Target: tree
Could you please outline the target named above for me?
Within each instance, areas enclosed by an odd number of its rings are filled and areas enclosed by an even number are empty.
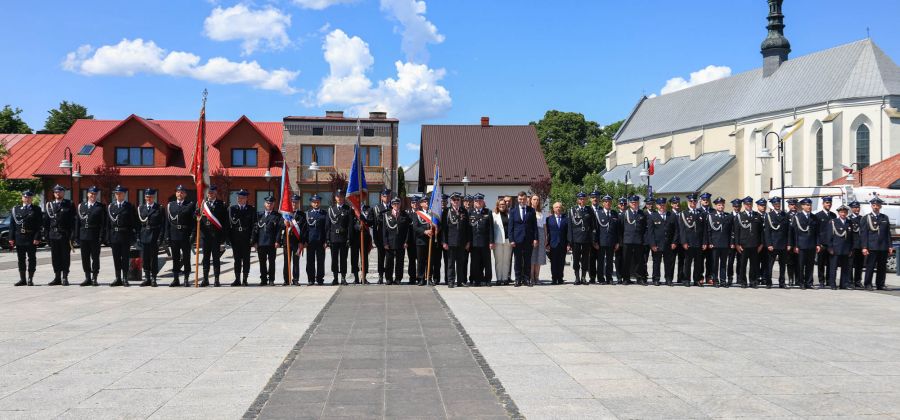
[[[584,175],[591,172],[602,170],[602,167],[589,167],[589,161],[585,159],[587,153],[582,151],[593,141],[600,142],[593,139],[601,136],[602,130],[596,122],[586,120],[583,114],[579,113],[551,110],[546,112],[544,118],[537,122],[529,123],[535,126],[549,170],[562,182],[580,182]]]
[[[339,188],[345,196],[346,193],[346,187],[348,183],[347,176],[343,173],[335,171],[330,173],[329,184],[332,192],[336,192]]]
[[[397,195],[406,205],[405,201],[407,197],[407,192],[405,182],[405,172],[403,168],[399,166],[398,170],[397,175],[398,182]]]
[[[93,115],[87,114],[87,108],[74,102],[62,101],[57,109],[52,109],[48,111],[49,115],[46,120],[43,132],[53,134],[65,134],[77,119],[94,119]]]
[[[541,199],[546,201],[546,199],[550,197],[552,183],[549,178],[544,178],[535,181],[531,183],[529,187],[531,194],[538,195]]]
[[[22,111],[19,107],[14,109],[9,105],[5,105],[1,111],[0,109],[0,133],[7,134],[31,134],[32,130],[20,117]]]
[[[104,164],[97,167],[95,171],[96,174],[94,178],[97,186],[103,190],[103,194],[110,194],[111,197],[111,191],[118,185],[120,185],[121,179],[120,172],[120,168],[116,166],[108,166]]]
[[[220,167],[210,173],[210,183],[217,186],[217,198],[222,199],[222,194],[225,194],[224,199],[226,201],[230,199],[229,195],[233,185],[232,178],[229,176],[228,169]]]

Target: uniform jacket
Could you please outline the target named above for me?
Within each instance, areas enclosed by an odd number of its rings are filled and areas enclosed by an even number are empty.
[[[107,222],[107,216],[106,206],[98,201],[95,201],[92,205],[87,202],[80,203],[77,208],[77,218],[76,235],[78,240],[95,241],[105,240],[106,236]]]
[[[572,243],[583,244],[589,244],[594,242],[596,217],[590,207],[586,206],[582,207],[574,206],[568,211],[568,238]]]
[[[134,241],[136,235],[140,228],[135,208],[130,202],[124,201],[121,205],[113,201],[107,208],[107,213],[109,224],[108,228],[106,232],[108,236],[108,243],[113,244],[117,244],[130,243]]]
[[[383,219],[381,216],[386,212],[392,210],[391,204],[386,204],[382,202],[378,202],[373,208],[374,214],[374,222],[372,225],[373,236],[376,246],[382,246],[383,240],[382,236],[383,226]]]
[[[484,208],[478,210],[473,208],[469,215],[469,229],[471,233],[471,243],[473,247],[487,247],[494,243],[494,224],[491,210]]]
[[[623,234],[622,243],[629,245],[637,245],[644,244],[644,241],[647,229],[647,224],[646,213],[642,210],[633,211],[629,208],[624,211],[620,218],[620,222],[623,227]]]
[[[619,225],[618,214],[613,210],[605,210],[601,207],[599,211],[594,213],[596,223],[594,227],[594,241],[603,247],[614,247],[619,241]]]
[[[890,224],[888,216],[882,213],[876,215],[872,212],[862,217],[860,224],[860,232],[861,237],[860,242],[863,248],[876,251],[887,251],[891,244],[890,237]]]
[[[416,214],[412,221],[412,228],[414,232],[415,242],[416,246],[429,246],[429,237],[424,233],[433,227],[431,221],[422,217],[424,216]],[[439,248],[438,235],[434,235],[430,238],[432,242],[432,252],[439,252]]]
[[[250,205],[245,205],[242,210],[241,205],[235,204],[228,208],[228,218],[226,223],[228,223],[228,237],[232,246],[248,246],[252,243],[251,238],[257,217],[257,213],[254,206]]]
[[[860,228],[862,220],[862,216],[851,214],[847,216],[850,223],[852,237],[853,247],[854,250],[861,250],[862,248],[861,235]]]
[[[793,234],[793,241],[791,246],[804,250],[815,249],[818,244],[819,230],[817,219],[813,214],[806,215],[802,211],[796,213],[791,223]]]
[[[224,243],[228,235],[228,228],[230,227],[228,221],[228,209],[223,201],[217,199],[212,201],[206,200],[202,203],[206,206],[221,225],[219,229],[214,222],[205,216],[201,210],[200,215],[200,222],[201,240],[205,243],[208,241],[213,241],[212,245]]]
[[[286,251],[289,244],[292,253],[296,253],[300,244],[307,244],[309,241],[309,231],[307,223],[307,218],[304,211],[300,210],[295,210],[292,214],[292,222],[296,227],[299,232],[299,238],[292,225],[287,230],[284,223],[280,224],[279,235],[277,240]],[[285,237],[285,231],[289,232]]]
[[[71,200],[64,199],[59,202],[51,201],[44,205],[44,238],[51,240],[71,240],[76,230],[76,210]]]
[[[515,204],[512,209],[509,209],[509,221],[508,225],[509,237],[510,242],[515,243],[530,243],[537,239],[537,231],[536,214],[533,208],[525,206],[524,211],[524,218],[522,217],[519,204]]]
[[[308,240],[310,244],[325,244],[327,241],[327,218],[326,211],[320,208],[316,209],[310,208],[305,212],[306,224],[305,222],[308,232]]]
[[[440,240],[443,245],[447,245],[451,247],[462,247],[471,242],[470,233],[470,226],[468,222],[468,211],[461,205],[457,211],[452,206],[442,210],[442,217],[440,225]]]
[[[837,216],[834,212],[822,210],[814,214],[818,222],[818,226],[822,227],[819,232],[818,240],[820,245],[825,245],[827,239],[825,235],[825,229],[828,225],[831,220],[837,217]]]
[[[705,243],[706,236],[705,227],[707,226],[705,214],[702,210],[688,208],[680,213],[678,218],[679,222],[679,240],[682,245],[687,245],[690,247],[702,247]]]
[[[397,250],[404,250],[404,245],[408,243],[410,224],[410,220],[406,212],[402,210],[398,210],[396,218],[394,215],[392,209],[382,212],[378,224],[381,225],[381,246],[386,249]]]
[[[361,210],[361,215],[364,223],[362,225],[359,219],[351,209],[352,221],[352,232],[350,237],[349,237],[351,245],[358,248],[360,240],[360,231],[363,230],[363,239],[367,249],[372,248],[372,236],[370,228],[377,223],[375,212],[371,206],[364,205]]]
[[[165,208],[166,210],[167,220],[165,232],[165,236],[168,241],[181,241],[190,240],[196,227],[196,218],[195,220],[196,204],[187,200],[183,200],[181,204],[176,201],[172,201],[168,202]]]
[[[666,226],[669,215],[665,212],[661,214],[657,211],[654,211],[649,214],[647,222],[647,231],[645,237],[645,243],[651,247],[655,246],[661,249],[669,249],[672,242],[667,236]]]
[[[327,241],[328,245],[335,244],[349,244],[351,225],[353,221],[353,211],[346,203],[340,206],[336,205],[330,207],[327,211],[326,227],[328,232]]]
[[[41,231],[43,223],[43,215],[40,207],[34,204],[28,205],[21,205],[21,204],[11,209],[10,235],[9,240],[14,241],[16,246],[23,246],[34,245],[33,241],[37,240],[41,240]]]
[[[764,244],[766,247],[771,246],[776,250],[785,250],[789,243],[790,220],[788,214],[783,211],[777,211],[773,209],[768,211],[763,218],[763,224]]]
[[[747,248],[756,247],[763,244],[762,217],[758,212],[752,210],[748,211],[743,210],[734,217],[734,244]]]
[[[165,216],[164,211],[158,203],[154,202],[149,209],[146,203],[137,208],[138,219],[140,224],[140,230],[138,236],[138,241],[141,245],[155,247],[159,246],[159,239],[163,233],[165,222]]]
[[[832,255],[849,255],[853,248],[853,241],[852,228],[848,219],[842,221],[839,217],[828,221],[826,226],[822,230],[826,245]]]
[[[707,245],[717,249],[729,249],[734,243],[734,217],[730,214],[714,210],[706,215],[706,224],[705,229],[707,241]]]
[[[257,213],[257,220],[253,227],[251,239],[253,245],[260,246],[274,246],[281,238],[284,228],[283,217],[278,212],[273,210],[266,215],[266,211],[261,211]]]

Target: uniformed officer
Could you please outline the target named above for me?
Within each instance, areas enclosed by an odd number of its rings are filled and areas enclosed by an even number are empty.
[[[467,212],[461,205],[462,194],[455,192],[451,196],[451,206],[443,210],[439,232],[442,247],[448,254],[446,270],[448,278],[447,283],[448,287],[462,286],[467,276],[467,267],[465,263],[465,253],[469,250],[471,243]]]
[[[859,289],[863,289],[862,276],[865,258],[862,254],[862,247],[860,229],[860,224],[862,220],[860,213],[860,203],[854,200],[849,203],[850,211],[848,218],[851,228],[851,233],[853,240],[853,248],[849,259],[852,269],[852,275],[853,287]]]
[[[205,287],[209,285],[209,274],[211,259],[214,276],[214,287],[220,287],[220,261],[228,235],[228,226],[225,222],[228,217],[228,209],[223,201],[218,198],[216,185],[210,185],[207,190],[206,198],[201,205],[200,211],[200,223],[201,245],[203,252],[203,279],[199,287]]]
[[[405,254],[408,243],[410,223],[407,213],[400,209],[401,201],[399,198],[393,198],[389,204],[390,206],[388,210],[381,213],[381,220],[376,223],[382,226],[382,242],[378,247],[384,249],[385,255],[385,272],[387,280],[387,285],[398,285],[402,282]]]
[[[735,246],[729,250],[727,265],[727,284],[733,284],[735,269],[738,259],[738,254]],[[731,222],[733,227],[736,224],[735,219],[740,212],[742,204],[742,199],[736,198],[730,201],[732,208],[732,212],[728,214],[732,218]]]
[[[794,252],[792,244],[794,238],[793,225],[794,216],[799,212],[799,201],[795,198],[791,198],[787,200],[788,206],[787,216],[788,238],[788,244],[791,248],[786,258],[787,264],[787,277],[788,287],[794,287],[797,283],[797,268],[798,254]]]
[[[391,189],[383,189],[380,194],[378,203],[374,206],[375,222],[372,227],[374,241],[377,254],[377,261],[378,283],[382,284],[384,279],[385,271],[385,257],[386,253],[383,244],[382,228],[383,214],[391,209]]]
[[[351,222],[352,230],[350,237],[350,254],[351,268],[354,278],[354,284],[360,284],[360,273],[362,273],[362,284],[369,284],[365,275],[368,271],[368,257],[372,247],[372,236],[370,232],[370,227],[376,222],[375,213],[372,207],[365,203],[361,207],[359,218],[354,212],[351,212],[352,220]],[[362,237],[363,243],[362,270],[360,264],[360,250],[361,230],[363,234]]]
[[[589,207],[585,205],[585,201],[587,194],[579,191],[576,195],[576,205],[569,210],[568,227],[569,231],[568,236],[571,244],[573,257],[573,265],[575,276],[575,285],[587,284],[586,279],[589,273],[590,259],[590,253],[594,243],[594,224],[595,218]]]
[[[412,227],[412,223],[415,219],[420,197],[417,195],[413,195],[410,199],[410,208],[404,210],[410,223],[409,233],[407,241],[408,245],[406,249],[407,257],[407,272],[409,279],[409,284],[411,285],[419,283],[417,268],[417,249],[414,232]]]
[[[491,252],[494,248],[494,230],[493,217],[491,211],[485,207],[484,198],[484,194],[478,193],[474,195],[474,202],[472,210],[469,213],[469,220],[471,235],[471,265],[470,278],[473,286],[477,287],[484,286],[490,286],[492,278],[491,259]]]
[[[680,196],[671,196],[668,201],[670,208],[666,213],[666,226],[667,236],[673,238],[671,247],[672,249],[675,271],[673,285],[676,283],[683,284],[686,280],[684,272],[685,254],[685,250],[680,244],[679,234],[680,218],[681,209],[680,208]]]
[[[412,225],[415,237],[417,252],[416,250],[419,286],[430,285],[436,285],[440,277],[440,253],[441,247],[438,238],[438,231],[429,214],[429,200],[427,196],[419,201],[420,210],[414,219]],[[430,254],[431,261],[427,261]]]
[[[595,188],[589,195],[590,204],[589,205],[593,218],[592,222],[594,229],[593,236],[595,236],[593,243],[589,251],[588,278],[588,284],[594,284],[597,279],[599,279],[599,283],[603,284],[603,273],[598,271],[600,251],[597,243],[596,242],[596,231],[599,220],[598,214],[602,208],[600,201],[602,194]]]
[[[706,225],[705,227],[708,249],[711,249],[710,253],[711,267],[710,275],[713,281],[714,287],[728,287],[731,285],[727,281],[727,262],[729,253],[734,246],[733,237],[733,217],[724,211],[725,199],[721,197],[717,197],[713,202],[715,207],[706,215]]]
[[[138,234],[138,242],[141,251],[142,267],[144,275],[144,281],[139,285],[142,287],[150,286],[157,287],[157,275],[159,270],[158,263],[159,241],[163,233],[165,222],[165,216],[162,209],[156,201],[157,190],[152,188],[146,188],[144,195],[145,203],[139,206],[137,210],[138,219],[140,223],[140,230]]]
[[[790,220],[788,214],[781,209],[781,198],[776,196],[769,200],[773,208],[765,213],[763,228],[764,242],[767,252],[767,272],[766,279],[770,284],[772,280],[774,264],[777,258],[779,264],[779,276],[778,278],[779,288],[786,288],[785,278],[787,271],[787,261],[792,254],[789,244],[789,230]]]
[[[119,185],[113,190],[114,200],[107,208],[109,224],[107,231],[109,245],[112,251],[116,280],[109,286],[129,286],[128,277],[131,244],[135,241],[135,236],[140,227],[134,206],[129,202],[125,200],[126,188]]]
[[[310,199],[310,204],[311,208],[306,212],[306,224],[308,232],[306,271],[309,285],[322,285],[324,282],[325,265],[324,267],[325,255],[325,245],[327,241],[328,233],[327,227],[328,219],[325,213],[320,207],[321,197],[317,194],[313,194]]]
[[[627,206],[627,198],[623,197],[620,197],[617,202],[617,208],[613,212],[619,222],[616,224],[617,230],[617,242],[619,246],[614,252],[615,261],[614,262],[618,284],[624,284],[624,278],[622,275],[624,272],[623,266],[624,258],[624,248],[622,245],[624,227],[622,221],[622,216],[623,216]],[[569,239],[571,240],[571,235]]]
[[[813,271],[815,264],[815,255],[819,252],[820,248],[818,238],[819,227],[816,218],[811,212],[812,199],[805,198],[800,201],[801,209],[794,217],[792,221],[793,240],[791,246],[797,256],[797,262],[796,279],[800,284],[802,289],[813,289]]]
[[[174,277],[170,287],[176,287],[180,285],[179,275],[184,273],[184,286],[188,287],[190,283],[188,279],[191,271],[190,257],[193,244],[191,238],[195,230],[195,220],[196,205],[188,199],[186,190],[184,186],[178,185],[175,192],[176,200],[167,202],[166,209],[167,220],[165,232],[165,241],[170,248],[172,259]]]
[[[256,248],[260,267],[260,286],[274,285],[274,280],[276,260],[276,251],[280,244],[281,235],[283,232],[282,216],[274,210],[274,202],[275,200],[273,196],[267,196],[264,200],[264,209],[257,214],[257,221],[254,226],[251,238],[252,245]]]
[[[448,280],[449,276],[449,261],[448,263],[449,255],[449,250],[444,250],[442,246],[438,246],[438,250],[441,255],[440,261],[442,261],[444,269],[443,274],[443,280],[444,284],[449,284]],[[441,194],[441,215],[446,210],[449,204],[450,195],[446,194]],[[436,281],[435,284],[436,285],[440,284],[440,281]],[[443,219],[438,223],[442,225]],[[437,234],[441,235],[440,230]],[[441,239],[438,237],[439,244]],[[439,229],[442,226],[438,226]]]
[[[647,221],[647,231],[645,241],[650,247],[652,254],[652,282],[655,286],[659,286],[661,276],[664,276],[666,285],[672,285],[674,271],[673,267],[674,257],[671,246],[675,238],[667,236],[666,223],[667,216],[665,204],[667,199],[660,197],[655,200],[657,205],[656,210],[649,213]]]
[[[44,205],[44,236],[49,242],[54,273],[54,279],[48,285],[53,286],[58,285],[69,286],[68,277],[70,266],[70,256],[73,251],[73,236],[75,232],[76,212],[72,201],[64,198],[65,188],[56,184],[53,188],[53,200]]]
[[[645,233],[644,241],[637,267],[637,274],[639,278],[645,279],[645,285],[647,285],[646,280],[650,278],[649,268],[650,264],[651,248],[649,244],[646,240],[646,230]],[[649,231],[649,219],[651,214],[655,211],[654,209],[656,201],[652,195],[648,195],[644,200],[644,208],[641,210],[644,214],[648,224],[647,229]]]
[[[21,193],[22,205],[11,208],[11,215],[9,245],[16,247],[20,280],[14,286],[33,286],[33,279],[36,268],[36,248],[41,240],[41,230],[43,222],[43,215],[39,206],[33,204],[34,193],[28,189]]]
[[[679,232],[678,237],[682,247],[685,252],[685,260],[684,271],[685,281],[684,285],[690,287],[692,282],[697,286],[703,287],[703,262],[701,254],[707,247],[705,239],[705,216],[701,209],[697,209],[697,196],[690,193],[687,197],[689,208],[682,212],[679,216]],[[691,269],[693,266],[693,275],[691,275]]]
[[[878,196],[870,200],[871,212],[862,218],[860,224],[862,251],[866,259],[865,285],[867,290],[872,290],[873,276],[875,277],[875,285],[878,290],[885,290],[886,270],[886,263],[888,255],[892,255],[894,251],[891,246],[890,229],[890,222],[888,217],[880,212],[884,202]]]
[[[231,206],[228,210],[228,218],[229,222],[228,237],[233,253],[235,281],[230,286],[247,286],[250,267],[252,236],[253,230],[257,221],[257,213],[254,207],[248,203],[249,191],[242,189],[237,192],[237,204]]]
[[[759,253],[762,248],[763,241],[762,234],[762,219],[759,214],[752,209],[753,199],[748,196],[743,199],[743,210],[736,215],[734,229],[734,243],[739,255],[738,266],[738,281],[742,288],[747,288],[749,279],[749,286],[756,288],[759,280]]]
[[[87,200],[77,206],[77,231],[76,238],[79,244],[83,270],[85,274],[85,279],[79,286],[98,286],[97,278],[99,271],[99,256],[101,244],[106,238],[107,220],[108,213],[104,204],[96,200],[97,194],[101,191],[95,186],[91,186],[86,191]]]
[[[462,283],[465,285],[469,284],[469,270],[471,247],[470,245],[469,249],[464,250],[462,257],[462,265],[465,270],[465,275],[462,279]],[[474,209],[474,195],[468,194],[463,196],[463,207],[468,214]],[[470,232],[469,232],[471,237],[471,230]]]
[[[623,283],[627,285],[631,283],[631,276],[636,275],[639,284],[646,285],[646,278],[641,278],[639,270],[640,259],[643,254],[644,240],[647,227],[646,213],[639,209],[640,198],[635,195],[630,198],[629,203],[630,207],[620,217],[620,222],[623,226],[623,234],[622,243],[624,248],[623,253]]]
[[[760,241],[761,247],[758,253],[757,284],[763,284],[764,281],[767,288],[771,288],[772,282],[768,261],[769,256],[767,247],[765,246],[764,231],[764,222],[767,211],[767,206],[768,202],[765,198],[756,199],[756,212],[760,218]]]
[[[703,277],[706,284],[712,284],[712,279],[711,272],[713,268],[712,265],[712,249],[708,247],[700,253],[703,262],[702,266],[704,271]],[[699,208],[704,214],[704,220],[707,220],[707,215],[712,212],[713,208],[711,202],[712,195],[708,192],[704,192],[699,196],[700,200]]]
[[[351,209],[344,201],[343,190],[337,189],[334,194],[335,204],[329,208],[327,213],[326,228],[328,233],[326,247],[331,249],[331,270],[333,274],[333,278],[332,285],[337,285],[340,277],[340,284],[346,285],[347,257],[349,249],[350,233],[353,217],[353,213]]]
[[[828,286],[833,290],[838,289],[837,278],[837,269],[840,268],[841,274],[839,285],[840,289],[849,289],[851,285],[850,266],[849,259],[853,246],[853,238],[851,225],[847,217],[849,212],[849,208],[843,205],[838,208],[838,217],[829,221],[827,227],[823,229],[825,232],[825,241],[830,260],[829,265]]]
[[[613,283],[613,260],[614,254],[619,248],[619,237],[618,233],[619,225],[618,214],[611,207],[612,196],[605,194],[602,198],[602,204],[599,210],[595,214],[596,223],[594,231],[594,242],[596,246],[597,255],[597,279],[598,283],[604,283],[610,285]]]
[[[291,199],[292,209],[291,220],[285,220],[284,228],[285,226],[288,233],[286,237],[283,233],[285,229],[282,229],[281,240],[285,262],[283,265],[283,274],[284,286],[292,285],[299,286],[300,262],[300,257],[309,241],[309,235],[307,223],[307,218],[302,208],[301,202],[302,198],[300,195],[292,194]],[[289,278],[287,259],[290,254],[290,272],[291,276]]]
[[[832,205],[832,197],[826,196],[821,198],[821,203],[822,209],[814,215],[817,220],[817,224],[821,227],[818,238],[820,247],[817,257],[818,280],[820,288],[826,287],[826,283],[831,282],[827,279],[830,263],[829,265],[830,254],[827,249],[825,234],[825,230],[829,225],[831,220],[836,218],[836,214],[831,211]]]

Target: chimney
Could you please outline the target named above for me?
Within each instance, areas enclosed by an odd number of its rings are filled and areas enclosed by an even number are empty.
[[[485,116],[481,117],[481,126],[484,127],[489,127],[490,125],[490,120],[488,116]]]
[[[325,117],[328,118],[343,118],[343,111],[326,111],[325,113]]]
[[[788,59],[788,55],[791,51],[790,44],[783,32],[784,27],[782,9],[783,0],[768,0],[769,10],[767,30],[768,28],[768,33],[761,45],[761,53],[763,56],[763,77],[767,77],[775,73],[782,63]]]
[[[385,112],[369,112],[369,118],[372,119],[380,119],[382,120],[387,118],[387,113]]]

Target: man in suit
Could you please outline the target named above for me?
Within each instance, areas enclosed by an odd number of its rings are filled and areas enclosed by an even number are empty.
[[[260,266],[260,286],[274,285],[274,280],[276,260],[276,250],[279,248],[283,233],[283,217],[275,211],[274,197],[269,196],[264,199],[264,209],[258,213],[256,225],[254,225],[251,242],[256,249]]]
[[[853,288],[859,289],[863,289],[862,276],[864,266],[865,258],[862,254],[862,248],[860,226],[863,217],[860,214],[860,203],[854,200],[849,203],[850,211],[848,218],[851,228],[851,234],[853,238],[853,248],[849,258],[852,269],[852,276]]]
[[[566,216],[562,210],[562,204],[559,202],[555,202],[552,207],[552,214],[546,218],[545,227],[546,225],[548,242],[546,248],[550,255],[551,273],[551,284],[556,285],[563,284],[563,277],[566,253],[571,249],[569,245],[568,236],[569,231]]]
[[[200,233],[201,237],[203,278],[199,287],[205,287],[209,285],[208,279],[211,261],[214,275],[214,287],[220,287],[220,260],[224,249],[225,239],[228,235],[226,222],[228,215],[228,210],[224,202],[218,198],[216,185],[210,185],[207,190],[207,195],[199,210],[200,216]]]
[[[675,238],[668,235],[667,228],[666,198],[660,197],[656,199],[656,210],[649,213],[647,224],[647,231],[645,241],[651,247],[653,265],[652,272],[652,281],[655,286],[659,286],[661,276],[664,275],[666,285],[672,285],[674,271],[673,267],[674,257],[673,251],[671,246]]]
[[[76,239],[79,243],[83,270],[85,274],[85,279],[79,286],[98,286],[97,278],[99,271],[99,256],[101,244],[106,236],[107,222],[107,210],[104,204],[96,200],[97,194],[101,191],[95,186],[91,186],[86,191],[87,200],[77,206],[77,213],[78,217],[76,229]]]
[[[707,245],[710,252],[711,265],[712,269],[710,275],[713,281],[715,287],[728,287],[731,285],[727,281],[727,264],[728,254],[734,246],[733,239],[733,217],[724,212],[724,207],[725,199],[721,197],[717,197],[713,202],[715,207],[706,215],[706,224],[705,228]]]
[[[891,245],[889,217],[880,212],[884,201],[876,196],[870,201],[872,212],[862,218],[860,230],[861,236],[862,251],[866,258],[866,266],[865,285],[867,290],[872,290],[873,278],[874,277],[877,290],[885,290],[886,270],[886,263],[888,255],[892,255],[894,251]],[[878,272],[876,277],[874,271]]]
[[[137,213],[140,224],[140,231],[138,236],[138,240],[141,249],[142,267],[144,274],[144,281],[139,285],[142,287],[150,286],[157,287],[159,241],[162,235],[166,221],[162,209],[156,201],[157,190],[152,188],[147,188],[144,195],[145,203],[137,208]]]
[[[590,208],[585,205],[586,194],[583,192],[577,192],[576,197],[577,206],[572,207],[569,211],[568,226],[569,231],[567,236],[570,242],[573,252],[573,266],[575,274],[575,285],[587,284],[585,278],[588,274],[589,270],[591,249],[593,248],[594,238],[594,224],[595,218]]]
[[[310,199],[310,204],[311,208],[307,210],[305,214],[308,233],[306,271],[309,285],[322,285],[324,282],[324,277],[325,245],[327,241],[328,234],[326,213],[320,207],[321,197],[317,194],[313,194]]]
[[[617,213],[611,209],[611,203],[612,197],[605,194],[602,198],[602,204],[595,217],[597,223],[594,230],[595,234],[594,243],[598,254],[597,263],[597,279],[598,283],[612,284],[613,280],[613,260],[614,254],[619,248],[619,243],[618,226],[619,222]]]
[[[830,284],[833,280],[827,278],[829,271],[829,260],[831,255],[828,251],[826,242],[825,231],[830,224],[830,221],[837,217],[831,210],[832,206],[832,197],[826,196],[821,198],[821,203],[822,209],[815,214],[817,221],[817,225],[821,227],[818,238],[820,247],[817,257],[818,280],[820,288],[826,287],[826,284]]]
[[[705,216],[701,209],[697,209],[697,198],[693,193],[687,196],[688,204],[688,208],[679,215],[679,232],[678,237],[681,245],[685,252],[685,259],[684,272],[685,280],[684,285],[690,287],[692,282],[699,287],[703,287],[703,272],[704,268],[701,253],[706,249]],[[693,265],[693,275],[691,275],[691,269]]]
[[[9,229],[10,235],[8,240],[10,247],[16,247],[20,280],[14,286],[33,286],[33,279],[36,268],[36,248],[41,239],[41,230],[43,223],[43,215],[39,206],[33,204],[34,193],[28,189],[21,193],[22,205],[11,208],[11,219]]]
[[[190,259],[192,243],[191,238],[196,228],[195,223],[196,205],[188,199],[186,188],[182,185],[178,185],[175,192],[176,200],[167,203],[166,208],[167,221],[165,232],[165,242],[169,245],[172,256],[173,272],[174,277],[170,287],[176,287],[180,285],[179,275],[184,273],[184,287],[190,286],[189,276],[191,269]]]
[[[242,189],[237,192],[237,204],[233,205],[228,209],[229,227],[229,239],[233,253],[235,279],[231,286],[247,286],[250,267],[251,250],[253,229],[257,221],[257,213],[254,206],[248,204],[249,191]]]
[[[815,264],[815,255],[822,249],[819,245],[818,236],[819,228],[816,217],[811,212],[812,199],[805,198],[800,201],[801,209],[794,217],[792,221],[792,225],[793,237],[791,246],[797,256],[797,267],[796,278],[800,283],[802,289],[813,289],[813,271]]]
[[[767,284],[771,284],[775,260],[779,260],[779,288],[786,288],[785,277],[787,270],[787,260],[791,255],[789,243],[789,230],[790,220],[788,214],[781,210],[781,198],[776,196],[769,200],[774,208],[765,213],[764,219],[764,243],[767,250],[768,259],[767,264]]]
[[[646,278],[642,278],[639,269],[640,260],[643,256],[643,249],[645,245],[645,238],[647,226],[646,213],[639,208],[640,197],[633,195],[629,201],[629,207],[620,217],[620,222],[623,226],[622,230],[623,262],[622,268],[623,272],[623,284],[627,285],[631,283],[631,277],[636,275],[639,284],[646,285]]]
[[[534,285],[530,277],[532,249],[537,245],[537,227],[535,210],[527,205],[527,194],[523,191],[517,195],[517,204],[510,209],[508,227],[510,244],[513,249],[513,264],[516,277],[515,288],[524,284],[530,287]]]
[[[479,192],[473,196],[474,200],[473,207],[469,214],[469,221],[471,236],[471,261],[470,278],[473,285],[477,287],[484,286],[490,286],[492,278],[491,256],[491,252],[494,248],[494,230],[493,218],[490,210],[485,208],[484,195]]]
[[[849,259],[853,246],[853,241],[852,228],[848,219],[849,208],[845,206],[838,207],[838,217],[829,221],[828,226],[823,229],[825,241],[830,260],[829,265],[828,286],[835,291],[838,287],[836,274],[839,267],[841,274],[839,285],[841,289],[849,289],[851,284],[851,273]]]
[[[439,230],[442,247],[447,255],[447,286],[451,288],[462,285],[465,281],[467,268],[465,264],[465,256],[471,245],[467,210],[461,206],[462,195],[455,191],[451,196],[451,205],[443,210],[440,229]]]
[[[108,242],[112,251],[116,280],[109,285],[113,287],[122,286],[129,287],[127,275],[129,268],[130,247],[135,240],[135,236],[139,228],[137,214],[133,205],[124,199],[127,189],[119,185],[113,190],[115,200],[108,206],[109,225],[107,232],[109,237]]]

